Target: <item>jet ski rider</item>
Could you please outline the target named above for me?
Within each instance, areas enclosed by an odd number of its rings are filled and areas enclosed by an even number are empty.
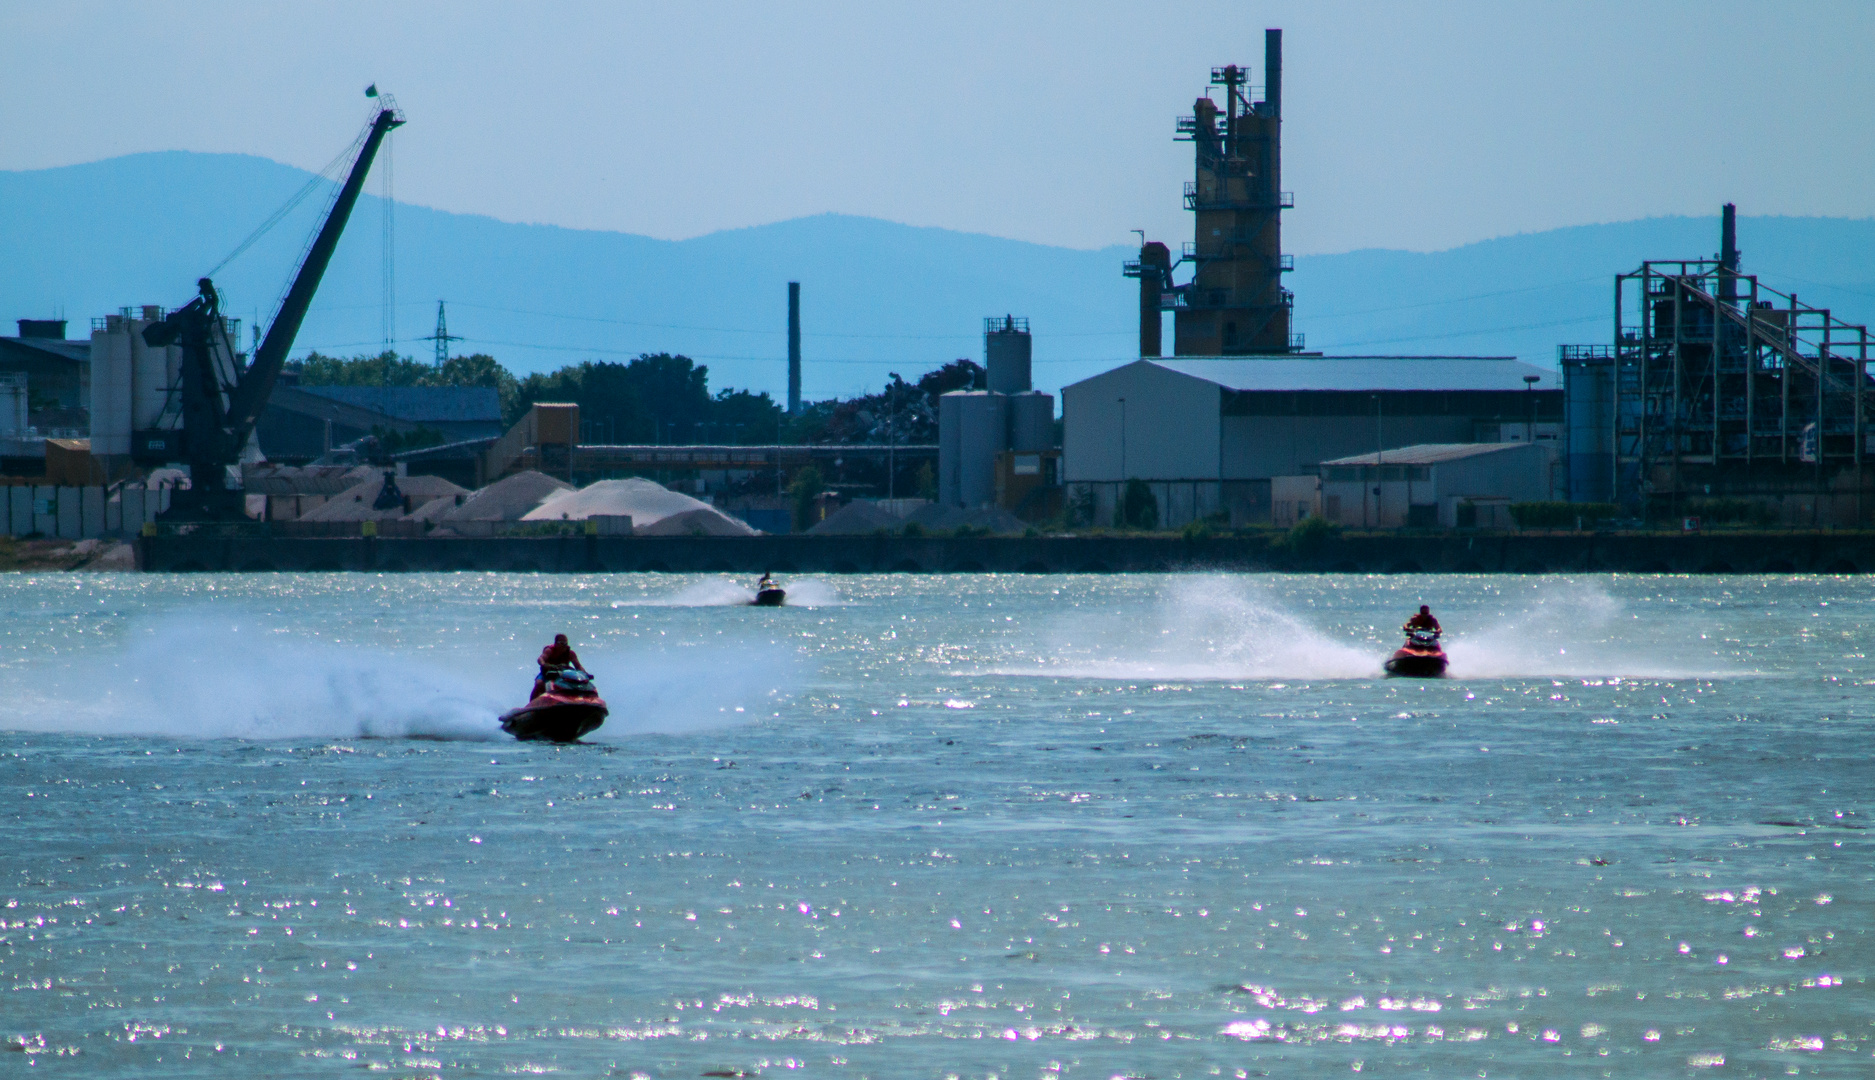
[[[1435,635],[1442,634],[1442,629],[1437,619],[1430,612],[1428,605],[1421,605],[1417,614],[1409,618],[1403,628],[1410,633],[1414,631],[1429,631]]]
[[[764,591],[776,588],[771,573],[765,572],[758,583],[757,590]]]
[[[543,649],[538,659],[539,671],[531,697],[539,697],[545,692],[548,682],[552,676],[562,670],[569,668],[585,672],[576,652],[570,647],[567,636],[563,633],[556,635],[552,644]]]

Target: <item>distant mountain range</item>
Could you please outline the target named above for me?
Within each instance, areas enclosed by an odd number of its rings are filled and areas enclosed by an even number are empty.
[[[682,352],[710,365],[712,387],[785,390],[786,281],[802,281],[806,394],[812,399],[876,388],[892,370],[909,377],[959,356],[981,357],[981,318],[1009,312],[1031,318],[1038,388],[1051,390],[1104,369],[1136,352],[1136,285],[1119,273],[1128,249],[1075,250],[832,213],[674,242],[626,234],[517,224],[398,203],[395,213],[396,348],[427,357],[439,298],[447,299],[453,352],[490,352],[519,373],[652,351]],[[1336,354],[1516,355],[1539,364],[1553,363],[1558,343],[1609,341],[1612,275],[1648,259],[1703,257],[1718,245],[1717,207],[1711,218],[1661,218],[1513,236],[1432,253],[1379,250],[1299,257],[1289,280],[1308,347]],[[182,304],[194,284],[314,177],[305,171],[251,156],[162,151],[48,170],[0,173],[0,318],[66,315],[81,336],[92,318],[138,303]],[[1875,321],[1875,220],[1743,217],[1739,226],[1746,270],[1854,322]],[[369,195],[359,205],[295,348],[351,355],[384,347],[383,203]],[[250,321],[269,317],[333,188],[324,182],[276,227],[216,275],[229,311]]]

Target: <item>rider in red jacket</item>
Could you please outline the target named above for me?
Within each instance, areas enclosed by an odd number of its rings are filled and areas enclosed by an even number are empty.
[[[551,673],[568,668],[585,671],[575,651],[571,649],[566,634],[557,634],[552,644],[544,648],[538,659],[539,669],[532,696],[538,697],[545,692],[547,681]]]
[[[1409,618],[1404,627],[1407,631],[1418,630],[1429,630],[1435,633],[1441,633],[1442,629],[1437,619],[1430,613],[1429,606],[1422,605],[1417,614]]]

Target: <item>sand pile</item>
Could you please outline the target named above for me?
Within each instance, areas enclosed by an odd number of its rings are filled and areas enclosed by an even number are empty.
[[[384,485],[382,472],[330,498],[327,502],[303,515],[300,520],[309,521],[342,522],[401,519],[418,507],[427,508],[436,501],[467,493],[466,489],[441,478],[432,476],[412,476],[396,478],[395,482],[403,497],[395,507],[382,510],[374,509],[374,503]]]
[[[905,520],[886,507],[867,500],[854,500],[806,530],[808,534],[824,535],[869,535],[881,530],[895,531],[902,527]]]
[[[635,535],[757,535],[756,531],[743,522],[703,502],[641,478],[619,480],[600,481],[575,491],[570,490],[554,495],[522,518],[528,521],[584,520],[596,516],[630,515]]]

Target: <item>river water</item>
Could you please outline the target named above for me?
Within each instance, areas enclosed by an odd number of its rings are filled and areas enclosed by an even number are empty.
[[[1870,658],[1875,582],[1863,577],[1115,576],[853,576],[791,582],[796,607],[751,609],[738,582],[684,575],[464,575],[5,575],[0,590],[0,1074],[98,1077],[434,1075],[1028,1077],[1875,1075]],[[525,694],[533,655],[554,631],[569,632],[615,712],[587,746],[523,746],[500,736],[494,717]],[[1446,622],[1454,677],[1433,682],[1377,678],[1401,619],[1424,601]]]

